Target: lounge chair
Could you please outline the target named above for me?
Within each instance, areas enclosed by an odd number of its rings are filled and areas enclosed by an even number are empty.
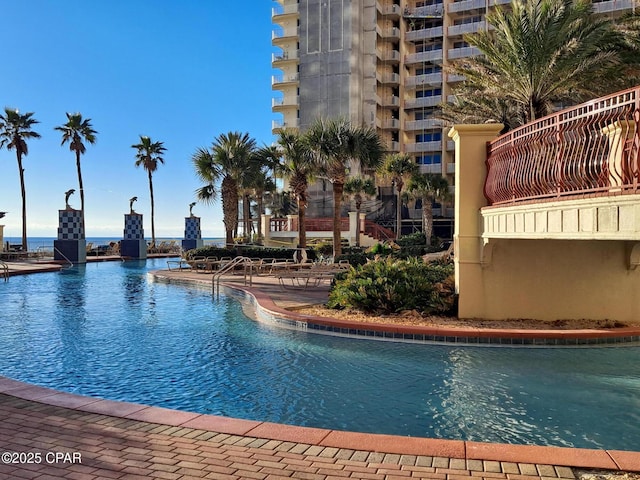
[[[426,254],[422,256],[423,261],[428,262],[440,261],[444,260],[448,260],[453,258],[454,252],[453,242],[452,241],[447,249],[442,251],[431,253]]]

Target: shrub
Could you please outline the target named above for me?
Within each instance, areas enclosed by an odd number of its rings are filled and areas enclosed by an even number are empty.
[[[351,269],[341,279],[337,279],[329,294],[328,307],[337,309],[351,308],[370,313],[393,313],[405,310],[415,310],[428,314],[436,313],[445,314],[452,313],[456,304],[456,299],[452,264],[426,264],[420,259],[397,260],[387,257]]]
[[[426,246],[426,238],[423,232],[416,232],[411,234],[405,235],[398,239],[396,243],[401,247],[420,246]]]
[[[342,260],[347,260],[351,266],[357,266],[365,264],[368,260],[373,258],[373,255],[369,255],[360,251],[359,253],[347,253],[339,255],[334,261],[337,263]]]
[[[294,249],[276,248],[265,248],[245,246],[237,246],[231,249],[221,247],[208,246],[190,250],[185,253],[185,258],[190,259],[197,257],[234,257],[239,255],[252,258],[264,258],[293,259]]]

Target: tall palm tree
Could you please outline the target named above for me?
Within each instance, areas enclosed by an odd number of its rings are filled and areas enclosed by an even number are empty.
[[[433,232],[433,216],[432,203],[437,202],[441,203],[450,199],[449,185],[446,179],[439,174],[416,174],[412,176],[407,186],[407,192],[411,197],[420,199],[422,204],[422,230],[425,235],[427,244],[430,245]]]
[[[306,210],[308,202],[308,189],[309,183],[317,172],[318,165],[315,158],[304,137],[299,134],[296,130],[288,130],[284,129],[279,133],[276,143],[282,159],[282,163],[280,169],[284,175],[288,180],[290,187],[298,206],[298,244],[300,248],[306,248],[307,243],[306,236]]]
[[[396,199],[396,237],[400,238],[402,230],[402,190],[405,184],[414,174],[418,172],[418,166],[410,156],[406,154],[391,154],[386,156],[378,172],[385,178],[391,179],[395,186],[397,198]]]
[[[62,132],[62,139],[61,146],[68,142],[70,150],[76,153],[76,164],[81,204],[81,217],[82,229],[84,232],[85,224],[85,201],[83,183],[81,168],[81,156],[86,152],[86,148],[83,142],[83,140],[91,144],[95,144],[97,132],[92,127],[90,119],[83,119],[81,113],[73,113],[75,114],[66,113],[68,122],[55,128],[55,130]]]
[[[18,166],[21,190],[22,202],[22,250],[28,250],[26,220],[26,192],[24,178],[24,169],[22,163],[22,157],[28,155],[28,146],[26,140],[33,138],[40,138],[40,134],[32,130],[33,125],[39,122],[33,118],[33,112],[22,114],[16,109],[12,109],[5,107],[4,114],[0,114],[0,148],[5,146],[9,150],[15,149]]]
[[[623,54],[636,47],[624,41],[621,33],[615,30],[610,19],[594,15],[591,0],[513,0],[508,10],[498,7],[485,18],[493,28],[464,36],[467,42],[480,50],[482,55],[464,59],[453,64],[453,73],[464,75],[466,79],[454,93],[464,96],[475,92],[475,98],[485,97],[508,102],[521,121],[528,122],[549,114],[556,103],[574,104],[634,85],[639,74],[637,55]],[[484,120],[501,121],[489,110],[482,113],[487,116]],[[632,67],[621,74],[621,61]],[[476,102],[469,102],[468,107],[473,110]],[[451,108],[444,104],[445,113]]]
[[[159,164],[164,164],[164,160],[163,155],[166,150],[163,142],[153,142],[150,137],[140,135],[140,143],[130,146],[136,150],[136,159],[135,166],[138,167],[142,166],[148,175],[151,206],[151,221],[152,245],[156,246],[154,215],[155,217],[154,202],[154,196],[152,175],[157,169]]]
[[[373,179],[356,176],[348,179],[344,187],[344,193],[352,197],[355,201],[356,213],[356,246],[360,247],[360,214],[363,201],[363,196],[372,196],[376,194],[376,186]]]
[[[340,226],[341,204],[348,173],[359,173],[360,168],[377,168],[383,156],[384,148],[379,137],[373,128],[363,126],[359,127],[352,125],[347,119],[318,119],[305,134],[309,145],[316,153],[322,166],[322,172],[332,184],[334,209],[333,216],[333,250],[334,258],[341,254],[341,237]]]
[[[199,148],[191,157],[198,177],[206,184],[196,191],[198,198],[206,203],[214,200],[216,196],[216,182],[222,177],[220,192],[222,197],[223,217],[227,248],[231,248],[233,244],[233,237],[238,225],[238,219],[239,187],[243,173],[248,166],[256,146],[256,142],[247,133],[231,132],[225,134],[220,134],[214,141],[210,151],[205,148]]]

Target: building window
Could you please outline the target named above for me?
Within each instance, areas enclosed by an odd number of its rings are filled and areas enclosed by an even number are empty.
[[[441,164],[441,153],[435,153],[433,154],[428,154],[416,156],[416,163],[420,165],[430,165]]]
[[[441,66],[437,65],[428,65],[430,66],[425,66],[420,68],[416,68],[415,76],[416,75],[423,75],[437,73],[441,73],[442,69]]]
[[[421,90],[417,90],[416,93],[416,98],[430,97],[442,95],[442,89],[440,88],[435,88],[433,89]]]
[[[416,143],[428,142],[439,141],[442,139],[442,133],[440,132],[427,132],[429,133],[424,133],[415,135],[415,139]]]

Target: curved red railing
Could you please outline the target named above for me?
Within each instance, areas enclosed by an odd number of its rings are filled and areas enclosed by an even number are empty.
[[[629,193],[638,193],[640,172],[639,163],[640,141],[639,125],[640,119],[640,87],[627,90],[594,100],[553,114],[502,135],[488,144],[487,161],[487,176],[485,182],[484,193],[490,205],[507,205],[525,202],[551,200],[563,197],[610,195]]]

